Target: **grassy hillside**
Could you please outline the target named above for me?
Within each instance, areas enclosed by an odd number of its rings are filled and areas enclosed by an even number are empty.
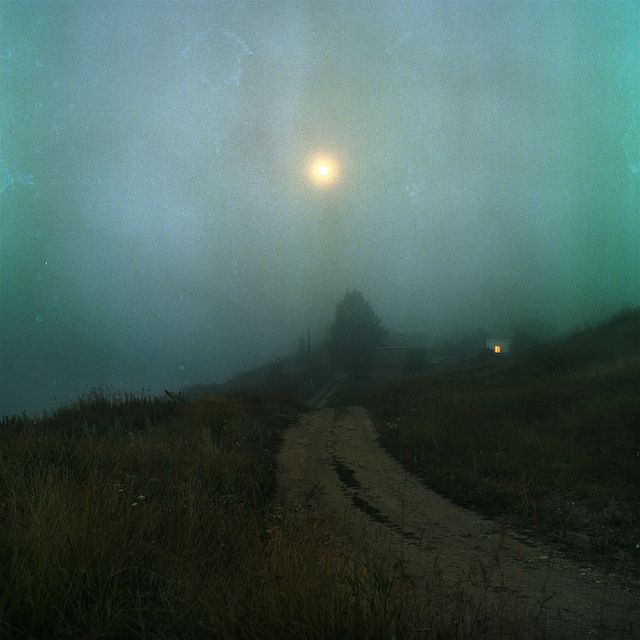
[[[465,599],[448,595],[433,582],[430,610],[419,612],[413,594],[416,587],[401,567],[380,568],[369,558],[348,553],[331,522],[301,517],[299,511],[286,511],[275,499],[275,457],[282,431],[294,422],[301,408],[285,397],[220,396],[188,401],[182,397],[106,399],[98,396],[87,398],[44,419],[13,418],[0,424],[0,638],[229,638],[415,638],[419,624],[427,624],[441,640],[496,637],[477,608],[468,608]]]
[[[326,358],[321,350],[316,350],[313,354],[313,375],[310,376],[307,368],[300,365],[295,356],[290,356],[275,359],[270,363],[242,373],[231,378],[221,384],[198,384],[185,387],[181,393],[191,399],[196,399],[210,395],[236,393],[285,393],[308,399],[329,379],[331,372]],[[314,385],[310,389],[309,382],[309,377],[313,378]]]
[[[488,364],[404,381],[368,399],[377,419],[381,443],[431,487],[463,505],[517,525],[550,535],[571,552],[611,558],[640,558],[640,310],[623,312],[602,326],[586,329],[568,339],[535,349],[516,358],[497,358]]]
[[[243,587],[246,575],[258,564],[265,572],[269,568],[261,540],[268,502],[274,487],[273,465],[279,430],[291,420],[292,407],[261,400],[225,398],[188,404],[180,399],[129,398],[115,401],[93,396],[38,422],[22,419],[5,420],[0,432],[0,637],[152,637],[161,632],[171,637],[188,637],[215,624],[225,638],[243,629],[240,613],[251,593]],[[227,607],[231,614],[222,621],[222,613]],[[208,597],[216,591],[224,595],[216,599]]]

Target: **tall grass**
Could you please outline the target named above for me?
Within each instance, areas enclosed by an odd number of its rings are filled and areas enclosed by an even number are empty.
[[[515,359],[405,381],[369,399],[377,417],[382,445],[424,478],[429,485],[463,505],[520,526],[551,535],[569,551],[599,557],[640,559],[637,545],[640,541],[640,312],[630,310],[601,327],[588,329],[565,341],[549,345]]]
[[[0,638],[425,638],[420,629],[430,628],[429,637],[459,639],[496,637],[485,616],[462,597],[451,598],[434,577],[426,591],[400,566],[381,565],[365,554],[350,556],[332,522],[310,518],[275,501],[275,456],[283,429],[293,423],[300,407],[285,398],[245,397],[218,397],[189,402],[181,398],[106,398],[94,395],[37,422],[23,417],[7,420],[0,426]]]
[[[236,575],[227,569],[239,561],[247,547],[247,539],[260,531],[262,513],[273,490],[273,457],[277,441],[277,428],[257,419],[259,401],[193,402],[128,398],[118,402],[95,396],[40,422],[14,421],[2,426],[0,456],[0,630],[30,637],[86,632],[113,633],[126,632],[144,636],[166,628],[179,635],[197,623],[191,614],[194,605],[188,591],[199,585],[224,587],[225,577]]]

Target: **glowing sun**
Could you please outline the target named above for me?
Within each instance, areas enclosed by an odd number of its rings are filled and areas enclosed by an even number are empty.
[[[339,178],[339,166],[336,159],[326,154],[320,154],[311,158],[307,166],[307,178],[313,185],[319,188],[327,188],[333,186]]]

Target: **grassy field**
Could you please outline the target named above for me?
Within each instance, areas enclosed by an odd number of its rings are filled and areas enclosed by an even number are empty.
[[[610,322],[513,358],[499,357],[483,365],[406,380],[370,397],[368,403],[376,418],[382,444],[401,462],[423,478],[429,486],[460,504],[520,527],[550,536],[567,551],[596,559],[629,560],[635,566],[640,558],[640,311],[634,310],[617,315]]]
[[[496,637],[485,615],[458,596],[443,592],[435,578],[430,585],[428,609],[419,609],[414,596],[416,587],[400,566],[382,568],[366,556],[351,556],[336,534],[340,527],[284,509],[275,498],[276,476],[275,457],[283,430],[293,423],[302,408],[288,398],[227,396],[188,401],[180,397],[107,399],[94,395],[43,419],[13,418],[0,425],[0,638],[418,638],[428,626],[432,638],[459,640]],[[516,637],[517,624],[507,622],[501,637]]]
[[[440,639],[523,638],[517,622],[476,608],[460,594],[445,592],[435,574],[426,585],[427,604],[417,605],[416,587],[402,567],[379,566],[366,553],[352,554],[339,537],[339,525],[286,510],[276,495],[276,456],[284,429],[292,427],[304,407],[288,397],[227,395],[190,400],[181,397],[108,399],[95,394],[39,420],[22,417],[7,419],[0,425],[0,638],[436,638]],[[617,559],[639,554],[640,533],[639,314],[630,312],[605,325],[518,358],[405,381],[371,398],[383,444],[430,485],[460,503],[552,536],[575,552]]]

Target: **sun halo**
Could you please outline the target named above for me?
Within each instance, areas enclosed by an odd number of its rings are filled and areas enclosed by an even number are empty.
[[[307,166],[307,178],[315,187],[323,189],[331,187],[337,182],[339,175],[339,165],[335,158],[324,154],[322,155],[317,155],[311,158]]]

